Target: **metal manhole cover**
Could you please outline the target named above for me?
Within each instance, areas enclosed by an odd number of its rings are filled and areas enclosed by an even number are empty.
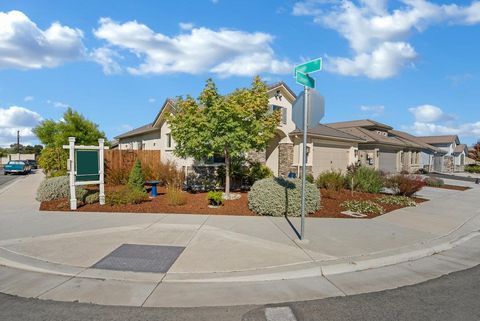
[[[123,244],[91,267],[93,268],[122,271],[161,273],[166,273],[186,247],[172,246],[144,245],[130,244]]]

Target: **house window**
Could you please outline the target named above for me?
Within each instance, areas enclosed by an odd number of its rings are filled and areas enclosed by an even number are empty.
[[[287,113],[286,108],[276,105],[272,105],[271,108],[272,111],[280,111],[281,115],[281,122],[282,124],[286,124],[287,122]]]
[[[204,163],[207,164],[212,164],[225,163],[225,157],[222,155],[214,155],[214,156],[204,159]]]
[[[167,148],[171,148],[172,146],[172,140],[171,135],[172,134],[168,133],[166,135],[166,146]]]

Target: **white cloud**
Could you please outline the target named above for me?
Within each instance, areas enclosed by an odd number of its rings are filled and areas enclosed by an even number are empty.
[[[443,112],[442,109],[436,106],[426,104],[415,107],[409,108],[409,110],[414,116],[416,122],[425,123],[432,123],[444,121],[453,120],[454,117]]]
[[[473,24],[480,23],[480,1],[475,1],[466,6],[450,5],[440,5],[424,0],[402,0],[400,6],[393,10],[388,10],[386,0],[337,1],[326,5],[325,1],[313,0],[308,0],[295,3],[291,14],[297,15],[312,16],[315,22],[327,28],[335,30],[347,40],[354,54],[352,58],[334,57],[326,59],[325,66],[326,70],[344,75],[361,76],[366,76],[370,78],[386,78],[394,76],[400,72],[402,68],[413,62],[417,55],[413,46],[406,41],[414,31],[421,32],[433,24],[446,22],[453,24]],[[376,70],[371,71],[372,65]],[[390,54],[395,59],[389,58]],[[368,66],[363,68],[364,63]]]
[[[35,136],[32,131],[32,128],[36,126],[43,118],[37,113],[24,107],[15,106],[11,106],[7,108],[0,108],[0,146],[8,146],[16,142],[17,131],[20,131],[20,134],[22,142],[36,140]]]
[[[93,50],[90,55],[92,60],[96,62],[101,65],[104,73],[108,75],[117,74],[122,73],[122,68],[115,59],[123,58],[115,51],[107,47],[102,47]]]
[[[148,101],[150,103],[155,103],[156,101],[156,99],[154,98],[149,98]]]
[[[363,105],[359,107],[362,112],[368,113],[375,117],[379,116],[383,114],[385,110],[385,106],[381,105],[377,105],[367,106]]]
[[[180,21],[179,26],[181,30],[186,30],[186,31],[190,30],[194,28],[194,24],[193,23],[185,22],[181,22]]]
[[[52,105],[57,108],[67,108],[71,106],[69,104],[58,101],[47,100],[46,102],[51,105]]]
[[[33,101],[34,99],[34,97],[32,96],[26,96],[25,98],[24,96],[24,101],[27,102]]]
[[[0,68],[37,69],[47,67],[54,67],[69,61],[79,59],[84,57],[85,48],[82,42],[83,34],[81,30],[62,25],[58,22],[53,22],[48,29],[42,30],[23,13],[19,11],[12,11],[8,12],[0,12]]]
[[[272,35],[260,32],[250,33],[236,30],[222,29],[217,31],[201,27],[194,28],[187,32],[171,37],[155,32],[147,26],[134,21],[130,21],[122,24],[117,23],[108,18],[102,18],[98,29],[93,31],[97,38],[105,40],[110,48],[115,48],[126,50],[134,54],[142,62],[137,66],[127,68],[128,72],[135,74],[162,74],[179,72],[193,74],[209,72],[217,73],[225,77],[235,75],[244,76],[259,73],[291,73],[291,65],[286,61],[277,59],[271,46],[274,39]]]

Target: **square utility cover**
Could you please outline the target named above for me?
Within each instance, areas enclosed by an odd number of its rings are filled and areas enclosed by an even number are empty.
[[[127,244],[123,244],[91,267],[95,268],[111,270],[139,272],[160,273],[166,273],[186,247],[170,246],[147,245]]]

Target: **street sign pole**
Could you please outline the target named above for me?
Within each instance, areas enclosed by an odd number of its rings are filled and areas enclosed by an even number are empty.
[[[305,198],[306,180],[307,146],[307,135],[308,101],[309,87],[304,86],[304,107],[303,114],[304,112],[303,133],[303,145],[302,168],[302,178],[301,201],[301,223],[300,240],[304,240],[305,226]]]

